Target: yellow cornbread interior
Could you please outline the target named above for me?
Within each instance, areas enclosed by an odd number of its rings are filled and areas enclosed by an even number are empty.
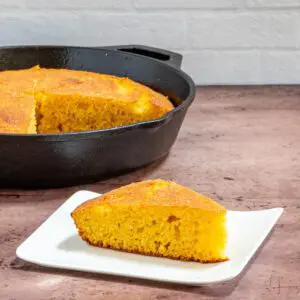
[[[129,185],[113,191],[98,198],[87,202],[76,209],[72,214],[74,220],[80,236],[89,243],[96,246],[149,255],[160,256],[176,259],[204,262],[218,262],[227,260],[225,250],[227,241],[226,218],[226,210],[220,205],[206,197],[174,183],[160,180],[153,180]],[[153,199],[153,196],[161,196],[160,200]],[[135,201],[127,197],[134,197],[135,193],[137,197]],[[126,188],[130,190],[129,194]],[[183,198],[179,200],[178,196]],[[164,201],[167,196],[168,200]]]
[[[4,133],[48,133],[71,132],[109,128],[157,119],[171,111],[174,107],[167,97],[145,86],[127,78],[90,72],[64,69],[46,69],[36,66],[30,69],[6,71],[0,72],[0,91],[3,95],[0,104],[0,131]]]
[[[143,103],[139,100],[133,101],[129,104],[125,101],[117,101],[100,97],[79,95],[63,95],[39,93],[35,94],[36,106],[37,132],[42,133],[72,132],[89,130],[104,129],[126,125],[133,124],[138,122],[151,120],[163,116],[166,112],[157,110],[147,103]]]

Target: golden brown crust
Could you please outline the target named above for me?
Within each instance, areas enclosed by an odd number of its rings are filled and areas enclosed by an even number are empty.
[[[59,69],[40,69],[40,79],[36,87],[37,92],[44,91],[50,94],[71,95],[81,93],[87,96],[94,96],[113,100],[131,102],[139,101],[141,98],[148,99],[151,104],[159,108],[169,111],[174,108],[171,102],[166,97],[161,94],[156,92],[148,87],[132,80],[128,78],[124,78],[111,75],[102,74],[83,71]]]
[[[222,214],[226,214],[226,208],[209,198],[194,191],[186,187],[180,185],[174,182],[158,179],[155,180],[146,180],[141,182],[133,183],[111,191],[97,198],[87,201],[79,206],[76,210],[87,208],[91,206],[95,206],[104,204],[124,206],[130,205],[143,206],[160,206],[183,207],[196,208]]]
[[[222,259],[205,260],[201,260],[196,258],[192,256],[191,257],[177,256],[179,257],[171,256],[166,256],[158,253],[148,252],[141,252],[138,250],[130,250],[122,248],[117,248],[110,245],[104,246],[102,242],[101,241],[97,244],[91,242],[88,238],[83,236],[79,233],[79,234],[84,241],[93,246],[120,251],[124,252],[137,254],[146,256],[161,257],[170,259],[183,261],[190,262],[210,263],[215,263],[228,261],[229,260],[227,257]]]

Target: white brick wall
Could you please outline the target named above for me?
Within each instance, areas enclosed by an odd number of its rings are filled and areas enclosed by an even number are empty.
[[[184,55],[183,68],[193,77],[197,84],[272,84],[280,83],[287,84],[300,83],[300,0],[51,0],[0,0],[0,45],[37,44],[61,44],[93,46],[120,44],[145,44],[177,51]]]

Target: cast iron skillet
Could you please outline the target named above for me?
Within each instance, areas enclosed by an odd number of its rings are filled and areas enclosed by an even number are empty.
[[[143,167],[163,157],[168,153],[176,138],[186,113],[195,96],[195,86],[191,78],[180,69],[182,58],[179,54],[160,49],[137,45],[129,46],[113,46],[98,48],[59,46],[40,46],[0,47],[0,70],[28,68],[38,64],[42,67],[51,68],[61,68],[92,71],[128,77],[149,86],[173,99],[176,108],[165,116],[157,120],[104,130],[57,134],[0,134],[0,187],[29,188],[57,187],[88,183],[113,176]]]

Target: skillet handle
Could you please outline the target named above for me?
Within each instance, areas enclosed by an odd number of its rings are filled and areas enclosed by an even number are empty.
[[[110,46],[104,47],[102,48],[108,49],[115,50],[123,52],[131,53],[144,56],[160,61],[169,65],[176,68],[180,68],[181,66],[182,60],[182,56],[181,54],[162,49],[141,45],[120,45],[118,46]]]

